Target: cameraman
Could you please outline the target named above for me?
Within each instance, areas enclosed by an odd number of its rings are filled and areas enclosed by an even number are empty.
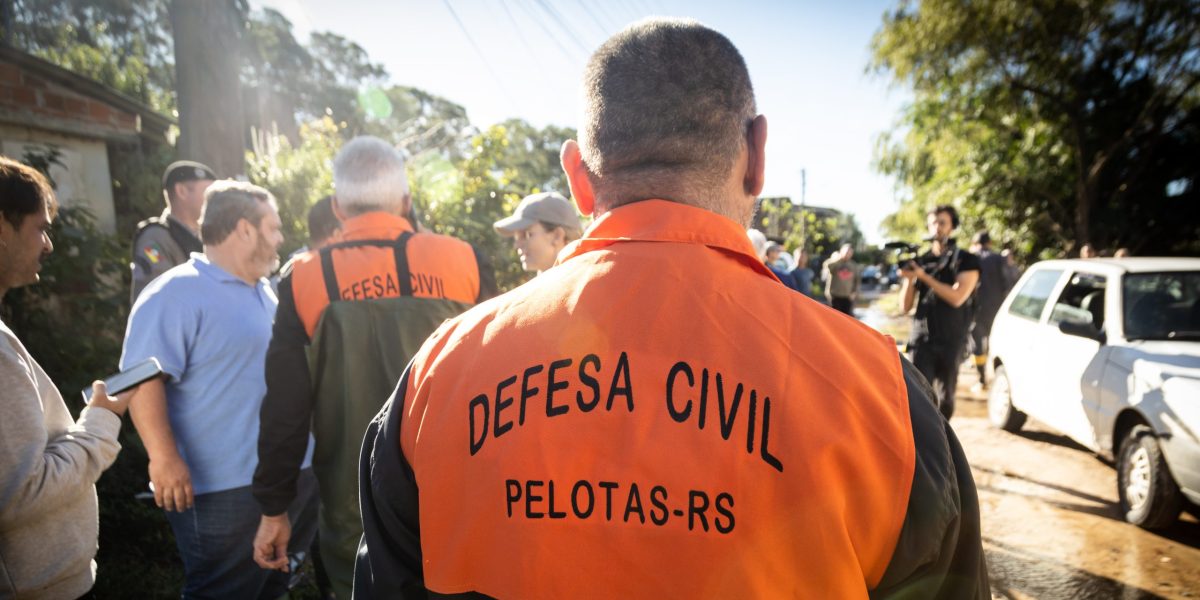
[[[969,252],[959,249],[951,236],[960,223],[957,212],[951,205],[940,205],[927,214],[927,224],[933,248],[903,266],[903,313],[907,314],[916,306],[909,345],[914,365],[929,380],[939,400],[939,409],[948,421],[953,412],[957,376],[972,318],[970,300],[979,278],[980,267],[978,258]]]

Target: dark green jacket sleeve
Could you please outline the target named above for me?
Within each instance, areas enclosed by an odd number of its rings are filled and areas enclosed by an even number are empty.
[[[400,443],[400,429],[403,406],[412,367],[410,362],[393,394],[370,424],[364,438],[359,465],[359,500],[364,532],[355,567],[353,591],[353,599],[432,598],[474,599],[488,597],[473,593],[445,595],[427,591],[424,586],[419,522],[418,491],[413,472],[402,453]]]
[[[279,284],[279,302],[265,364],[267,391],[260,410],[260,429],[258,443],[258,462],[252,482],[252,492],[264,515],[272,516],[284,513],[296,495],[296,482],[308,445],[314,401],[306,348],[309,342],[307,333],[297,313],[292,285],[291,271],[285,273]]]
[[[906,516],[895,551],[883,578],[871,593],[871,598],[942,599],[990,598],[989,582],[981,539],[979,502],[969,465],[953,430],[937,409],[932,388],[908,360],[900,357],[907,388],[916,456],[912,487]]]

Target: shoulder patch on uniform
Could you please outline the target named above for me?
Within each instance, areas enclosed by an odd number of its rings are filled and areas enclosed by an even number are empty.
[[[141,248],[141,254],[149,260],[151,264],[158,264],[162,259],[162,253],[157,243],[151,242]]]

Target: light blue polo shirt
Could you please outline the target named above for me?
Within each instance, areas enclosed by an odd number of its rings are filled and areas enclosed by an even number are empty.
[[[180,454],[188,466],[195,495],[250,486],[257,462],[260,408],[266,392],[265,361],[278,299],[264,278],[252,286],[209,261],[203,254],[194,253],[188,262],[172,268],[152,282],[139,297],[130,315],[120,365],[123,370],[148,357],[156,357],[170,378],[166,385],[168,416]],[[311,437],[303,468],[311,464],[312,442]]]

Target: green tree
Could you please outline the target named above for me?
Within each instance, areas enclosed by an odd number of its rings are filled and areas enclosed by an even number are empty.
[[[479,132],[470,124],[465,108],[449,100],[413,87],[394,85],[385,89],[369,88],[360,94],[360,103],[368,107],[366,132],[391,141],[404,149],[413,157],[428,152],[434,152],[451,161],[461,160],[470,147],[470,139]]]
[[[11,45],[48,61],[106,84],[165,113],[169,113],[176,107],[173,95],[174,79],[171,36],[168,24],[166,0],[3,0],[0,4],[9,31],[4,31],[4,39]]]
[[[257,135],[254,151],[247,153],[248,177],[255,184],[270,190],[277,200],[285,242],[279,250],[284,257],[307,244],[307,215],[309,208],[324,196],[332,194],[332,160],[342,143],[340,127],[329,116],[300,126],[300,143],[293,147],[286,137],[266,132]]]
[[[994,237],[1018,239],[1028,251],[1048,257],[1089,242],[1103,246],[1129,246],[1137,253],[1186,253],[1200,251],[1200,213],[1194,156],[1200,147],[1200,3],[1196,0],[1038,0],[1016,3],[999,0],[907,0],[887,15],[874,39],[872,68],[913,89],[914,98],[894,132],[881,138],[877,165],[908,192],[902,214],[885,222],[886,227],[907,228],[930,204],[957,204],[969,228],[991,228]]]
[[[863,245],[864,236],[854,215],[824,208],[802,208],[791,203],[790,197],[769,197],[761,199],[753,226],[788,249],[804,248],[814,259],[828,256],[843,244],[849,243],[858,251],[866,250]]]
[[[497,234],[493,227],[494,222],[510,214],[523,196],[542,191],[559,191],[565,195],[569,194],[558,161],[558,149],[564,140],[574,137],[574,130],[550,126],[539,130],[522,121],[511,120],[503,124],[493,126],[473,137],[465,157],[456,163],[439,154],[428,153],[417,158],[413,166],[414,197],[422,221],[438,232],[464,239],[487,253],[493,263],[501,290],[507,290],[528,280],[530,275],[522,271],[515,257],[510,240]]]
[[[420,220],[434,231],[467,241],[484,252],[491,259],[501,291],[510,289],[529,279],[511,259],[511,244],[494,231],[492,223],[506,216],[521,196],[502,176],[496,176],[503,169],[498,166],[508,143],[504,126],[494,126],[472,138],[468,154],[455,167],[441,156],[431,155],[414,165],[413,192]]]

